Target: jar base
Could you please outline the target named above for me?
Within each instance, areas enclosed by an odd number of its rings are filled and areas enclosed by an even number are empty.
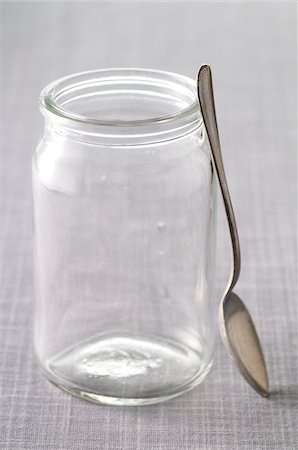
[[[136,406],[157,403],[173,398],[189,390],[201,382],[208,372],[211,366],[211,362],[206,364],[199,352],[195,352],[187,347],[168,340],[150,336],[130,335],[124,333],[120,335],[98,335],[66,350],[47,361],[46,367],[42,366],[42,370],[50,381],[67,392],[84,399],[100,404]]]

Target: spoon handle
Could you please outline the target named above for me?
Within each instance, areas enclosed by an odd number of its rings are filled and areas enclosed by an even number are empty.
[[[209,65],[202,65],[199,71],[197,80],[198,96],[202,115],[210,145],[212,161],[214,167],[217,174],[226,212],[231,239],[233,259],[232,262],[232,268],[230,281],[226,290],[226,294],[231,291],[237,282],[240,272],[241,265],[240,246],[238,234],[235,217],[226,178],[223,163],[216,117],[212,83],[211,69]]]

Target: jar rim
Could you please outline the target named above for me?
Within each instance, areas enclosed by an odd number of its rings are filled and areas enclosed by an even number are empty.
[[[119,81],[126,78],[131,77],[131,80],[143,79],[143,80],[155,78],[159,81],[166,83],[174,80],[188,89],[196,89],[195,81],[189,77],[177,73],[161,70],[137,68],[112,68],[110,69],[98,69],[81,72],[59,78],[46,86],[42,91],[40,97],[40,104],[47,110],[63,118],[78,122],[82,122],[88,124],[110,126],[134,126],[161,123],[172,121],[190,116],[194,113],[199,112],[199,104],[196,96],[188,106],[175,112],[147,119],[125,120],[105,120],[87,116],[73,112],[58,104],[57,99],[62,94],[74,88],[78,88],[91,83],[101,82],[107,77],[113,77]]]
[[[198,101],[196,84],[194,80],[186,76],[166,71],[140,68],[112,68],[108,69],[91,70],[70,75],[60,78],[46,86],[42,91],[40,96],[41,112],[73,138],[90,142],[127,145],[139,143],[155,143],[171,140],[186,135],[196,129],[203,123]],[[85,113],[91,109],[92,114]]]

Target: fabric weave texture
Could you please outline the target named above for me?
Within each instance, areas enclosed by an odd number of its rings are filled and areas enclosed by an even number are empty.
[[[272,3],[128,2],[41,2],[1,2],[1,135],[1,212],[0,383],[0,446],[2,450],[167,450],[232,449],[293,450],[297,448],[298,434],[297,317],[296,198],[296,3]],[[258,397],[242,379],[230,361],[218,336],[214,366],[204,382],[192,391],[166,403],[147,407],[127,408],[97,406],[72,397],[53,386],[39,373],[32,350],[33,316],[31,159],[43,131],[42,118],[38,110],[38,96],[44,86],[58,77],[85,70],[109,67],[145,67],[173,71],[194,77],[201,63],[209,63],[213,70],[216,104],[226,171],[238,223],[242,253],[242,272],[236,291],[245,301],[254,319],[262,341],[268,366],[272,394],[269,400]],[[230,272],[229,241],[222,210],[219,205],[217,264],[217,304]]]

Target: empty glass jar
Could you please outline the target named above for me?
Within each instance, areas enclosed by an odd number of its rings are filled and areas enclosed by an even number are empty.
[[[197,385],[206,375],[211,365],[215,333],[211,305],[214,278],[215,216],[215,182],[210,161],[208,145],[197,100],[195,81],[183,76],[159,71],[131,69],[113,69],[82,73],[61,79],[47,86],[41,94],[41,110],[45,118],[45,132],[33,160],[33,181],[35,236],[34,241],[36,304],[35,313],[35,347],[40,367],[48,379],[68,392],[99,403],[134,405],[154,403],[171,398]]]

